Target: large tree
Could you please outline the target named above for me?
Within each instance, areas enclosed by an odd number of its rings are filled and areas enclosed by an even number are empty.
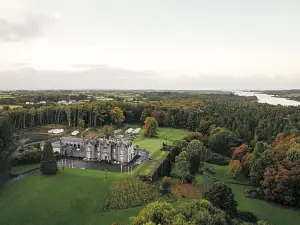
[[[231,216],[235,216],[237,212],[237,210],[238,204],[232,191],[230,187],[223,182],[219,181],[215,182],[211,189],[207,192],[205,193],[204,197],[211,202],[214,206],[219,208],[223,210],[229,214]]]
[[[144,208],[142,209],[138,216],[130,218],[131,222],[131,225],[155,224],[172,224],[172,222],[176,214],[176,210],[174,209],[170,203],[162,202],[154,202],[149,204]],[[152,222],[153,223],[148,223],[148,222]]]
[[[180,180],[181,178],[182,182],[191,182],[192,178],[191,171],[191,165],[189,161],[189,156],[187,152],[186,151],[182,151],[175,159],[175,165],[179,172]]]
[[[158,123],[156,119],[152,117],[147,117],[144,122],[144,133],[146,136],[153,137],[157,135]]]
[[[239,139],[237,138],[235,134],[227,129],[218,127],[213,130],[211,135],[209,138],[209,142],[208,142],[210,149],[214,152],[225,155],[229,157],[231,157],[235,147],[239,145],[240,143]]]
[[[52,175],[57,173],[57,164],[56,159],[54,155],[52,146],[50,142],[47,142],[44,144],[44,148],[41,155],[40,171],[45,175]]]
[[[124,121],[125,119],[124,113],[122,109],[118,107],[114,107],[110,112],[111,122],[114,123],[120,123]]]
[[[188,153],[190,165],[191,165],[191,173],[194,174],[198,171],[201,159],[203,162],[206,157],[207,150],[206,149],[202,142],[198,140],[193,140],[187,145],[186,150],[187,154]]]

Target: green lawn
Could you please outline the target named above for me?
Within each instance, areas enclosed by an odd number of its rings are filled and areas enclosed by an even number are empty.
[[[168,153],[160,150],[162,147],[163,143],[167,143],[170,144],[175,140],[179,140],[183,138],[187,133],[186,131],[181,129],[167,128],[159,128],[158,131],[158,137],[153,137],[149,138],[144,136],[142,132],[133,142],[134,146],[139,145],[139,148],[144,149],[145,149],[150,152],[149,158],[153,160],[154,161],[148,162],[150,161],[143,161],[135,170],[135,174],[144,175],[148,175],[155,167],[159,161],[164,160]]]
[[[72,169],[66,168],[64,172],[60,172],[57,176],[45,177],[41,176],[39,171],[30,176],[18,181],[4,185],[0,190],[0,225],[17,225],[21,224],[32,225],[64,225],[68,224],[77,225],[106,225],[110,224],[114,221],[118,221],[122,224],[128,224],[129,217],[137,215],[142,207],[138,207],[121,211],[107,212],[101,212],[100,210],[105,199],[108,188],[112,181],[125,175],[114,173],[109,173],[107,179],[104,178],[104,172],[92,170]]]
[[[18,175],[31,170],[37,168],[39,168],[39,164],[27,164],[25,165],[21,165],[12,167],[11,170],[11,174],[14,175]]]
[[[259,219],[267,221],[273,225],[281,225],[285,224],[292,225],[298,225],[300,220],[300,210],[292,208],[285,207],[282,205],[269,202],[261,200],[255,199],[246,198],[244,194],[245,189],[249,188],[249,186],[243,185],[233,184],[227,183],[232,189],[237,201],[239,205],[239,209],[249,211],[255,214]],[[227,181],[231,181],[243,183],[247,183],[245,178],[237,180],[230,178],[227,174],[227,170],[228,166],[221,166],[209,164],[205,166],[212,166],[216,171],[215,178],[221,180]],[[198,184],[204,192],[209,189],[213,183],[210,179],[203,176],[198,175],[196,178],[197,182],[197,186]]]

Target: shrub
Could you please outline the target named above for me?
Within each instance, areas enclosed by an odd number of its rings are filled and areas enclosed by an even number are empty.
[[[42,173],[42,174],[47,175],[52,175],[57,173],[57,164],[56,159],[53,152],[52,146],[50,142],[46,142],[44,146],[44,148],[41,155],[41,162],[40,169]]]
[[[209,156],[208,157],[207,162],[212,164],[223,165],[229,165],[230,161],[230,158],[227,157],[223,155],[216,153],[211,152]]]
[[[162,181],[161,182],[160,187],[164,195],[165,194],[166,194],[170,192],[171,191],[171,187],[172,181],[169,177],[163,177]]]
[[[33,164],[39,163],[41,158],[41,151],[33,147],[28,147],[24,149],[21,149],[17,152],[14,155],[11,162],[13,166],[14,165]]]
[[[206,170],[206,171],[212,175],[215,175],[216,173],[215,169],[210,167],[203,168]]]
[[[256,199],[262,198],[263,194],[263,191],[259,188],[255,189],[246,189],[244,193],[246,197]]]
[[[238,211],[237,216],[239,218],[246,222],[256,223],[258,220],[258,219],[253,213],[246,211]]]

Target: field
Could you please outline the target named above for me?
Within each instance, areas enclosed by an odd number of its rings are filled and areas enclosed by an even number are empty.
[[[239,204],[239,209],[249,211],[255,214],[259,219],[267,221],[273,225],[280,225],[284,224],[293,225],[298,225],[300,220],[300,210],[295,209],[291,208],[285,207],[281,205],[261,200],[255,199],[246,198],[244,194],[245,188],[247,190],[250,186],[227,183],[232,189]],[[222,180],[227,182],[231,182],[248,183],[244,178],[236,180],[228,177],[227,172],[228,166],[219,166],[210,164],[206,166],[213,167],[217,173],[213,176],[217,179]],[[212,185],[212,181],[208,178],[200,175],[196,177],[197,183],[200,186],[201,190],[206,190]]]
[[[186,135],[186,131],[180,129],[168,128],[159,128],[158,133],[158,137],[156,138],[148,138],[143,136],[143,133],[137,138],[133,141],[134,146],[138,145],[140,149],[145,149],[150,152],[149,158],[153,161],[144,161],[134,170],[135,174],[142,175],[148,175],[156,166],[158,161],[164,160],[168,153],[160,150],[162,146],[163,143],[171,144],[173,142],[171,141],[182,139],[182,137]]]
[[[80,225],[84,224],[89,225],[107,225],[115,221],[123,222],[120,224],[128,224],[129,217],[137,215],[142,207],[138,207],[119,211],[101,212],[100,210],[105,200],[105,196],[112,181],[120,178],[122,175],[115,173],[108,173],[108,178],[104,179],[104,172],[92,170],[70,169],[66,168],[64,172],[60,172],[57,176],[49,177],[43,177],[37,172],[30,176],[18,181],[4,185],[0,190],[0,219],[0,225],[17,225],[21,224],[32,225],[38,224],[49,225],[63,225],[67,224]]]

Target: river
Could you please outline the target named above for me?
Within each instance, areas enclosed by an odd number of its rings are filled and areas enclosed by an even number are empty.
[[[283,98],[276,97],[269,95],[256,92],[235,91],[234,91],[234,94],[241,96],[255,96],[258,98],[258,102],[262,103],[266,103],[270,104],[275,105],[291,106],[299,106],[300,104],[300,102]]]

